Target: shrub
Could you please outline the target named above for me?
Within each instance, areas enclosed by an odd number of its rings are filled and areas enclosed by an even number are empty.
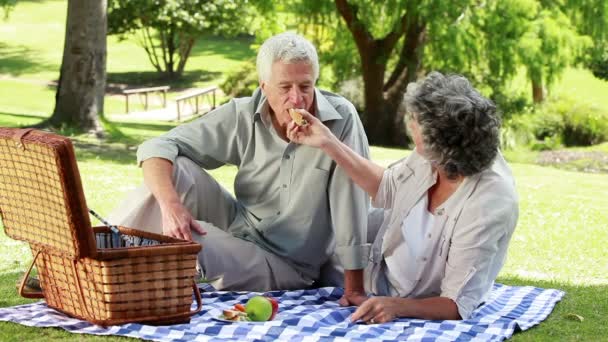
[[[544,105],[543,105],[512,117],[504,122],[501,136],[502,140],[501,145],[503,149],[512,149],[516,146],[526,145],[534,150],[556,149],[563,145],[570,146],[587,146],[601,143],[608,140],[608,113],[602,113],[596,108],[569,98],[549,99]]]
[[[220,86],[225,94],[230,97],[239,97],[250,96],[258,86],[259,84],[256,67],[252,61],[245,63],[239,68],[228,74],[226,79]]]
[[[562,140],[566,146],[587,146],[601,143],[608,140],[608,113],[602,113],[599,109],[585,103],[581,103],[569,98],[561,98],[551,102],[544,108],[545,111],[558,114],[562,117],[563,123],[563,127]]]
[[[585,146],[598,144],[608,140],[608,115],[603,115],[592,109],[586,108],[582,108],[571,112],[565,115],[564,142],[567,146]]]

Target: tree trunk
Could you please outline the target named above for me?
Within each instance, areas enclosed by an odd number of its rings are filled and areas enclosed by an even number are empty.
[[[532,80],[532,88],[533,102],[536,103],[542,103],[544,100],[544,92],[542,80]]]
[[[384,97],[383,88],[386,63],[382,63],[378,61],[379,58],[377,49],[362,49],[360,52],[364,85],[364,91],[365,111],[362,116],[362,121],[366,131],[369,140],[374,144],[389,145],[392,131],[392,126],[391,113],[387,111],[387,102]]]
[[[106,60],[107,0],[94,1],[68,0],[68,7],[64,48],[58,88],[56,94],[56,102],[54,112],[48,122],[52,127],[72,127],[79,131],[90,131],[101,132],[102,128],[99,118],[103,111],[106,77]]]
[[[420,64],[425,35],[425,25],[420,22],[414,3],[410,4],[408,10],[401,18],[397,25],[383,38],[375,39],[363,22],[358,17],[358,6],[343,0],[335,0],[335,5],[352,34],[360,56],[364,85],[365,110],[362,116],[362,120],[370,143],[382,145],[406,145],[408,141],[403,120],[403,113],[400,109],[407,84],[415,79]],[[389,59],[399,39],[404,36],[405,40],[397,63],[386,85],[384,81]]]

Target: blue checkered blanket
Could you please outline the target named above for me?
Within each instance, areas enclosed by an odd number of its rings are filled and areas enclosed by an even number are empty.
[[[203,292],[203,310],[188,323],[168,326],[154,326],[138,324],[128,324],[104,328],[76,319],[71,318],[48,307],[42,302],[0,309],[0,320],[38,327],[59,327],[71,332],[100,335],[118,335],[158,341],[361,341],[453,341],[457,340],[476,341],[501,341],[511,336],[516,331],[528,329],[544,320],[565,293],[559,290],[530,287],[518,287],[495,284],[487,302],[476,310],[470,319],[462,321],[434,321],[415,319],[400,319],[390,323],[371,325],[350,322],[350,316],[354,311],[355,307],[340,307],[337,301],[343,293],[342,289],[329,287],[311,290],[285,291],[275,291],[267,293],[279,299],[281,309],[275,320],[268,322],[248,322],[228,323],[215,320],[223,310],[237,303],[243,303],[256,293],[242,292]]]

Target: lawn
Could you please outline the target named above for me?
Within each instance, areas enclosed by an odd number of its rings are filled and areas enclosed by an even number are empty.
[[[556,336],[568,340],[599,340],[608,334],[608,327],[601,323],[605,320],[604,313],[608,311],[608,300],[605,295],[608,290],[608,251],[601,246],[608,245],[608,235],[606,230],[608,199],[608,175],[572,172],[527,164],[512,163],[512,167],[516,177],[520,201],[520,220],[511,244],[507,262],[500,275],[499,281],[511,285],[528,285],[564,289],[567,293],[547,321],[527,332],[514,336],[515,341],[553,340]],[[127,192],[141,182],[140,170],[134,165],[135,153],[133,146],[142,140],[170,129],[174,124],[160,123],[138,123],[120,122],[120,130],[130,143],[101,143],[83,136],[74,137],[77,148],[77,156],[88,205],[106,216]],[[26,245],[12,240],[0,233],[0,307],[30,302],[17,296],[14,286],[15,281],[31,260],[31,255]],[[0,330],[14,336],[13,341],[29,338],[68,339],[73,335],[53,329],[33,329],[9,323],[0,323]],[[407,150],[372,147],[372,158],[380,164],[386,165],[407,155]],[[227,188],[231,189],[236,169],[230,165],[210,172]],[[585,317],[583,323],[567,319],[571,312]],[[20,116],[9,116],[17,122]]]
[[[520,200],[520,219],[510,247],[507,263],[500,274],[499,281],[511,285],[528,285],[565,290],[566,294],[547,321],[525,333],[515,335],[514,341],[605,340],[608,335],[605,317],[608,307],[608,250],[602,246],[608,245],[608,175],[581,173],[534,165],[537,154],[524,151],[510,151],[506,154],[515,173]],[[54,105],[55,87],[49,83],[57,79],[61,59],[67,2],[55,0],[20,1],[8,20],[0,20],[0,126],[16,127],[36,123],[50,115]],[[124,195],[141,181],[140,171],[134,164],[136,146],[144,139],[161,134],[176,125],[168,122],[135,122],[122,114],[119,121],[105,123],[111,135],[103,143],[86,136],[75,136],[76,150],[88,206],[106,216]],[[220,83],[226,73],[254,55],[249,47],[251,38],[227,39],[205,37],[197,45],[188,64],[185,80],[172,84],[174,90]],[[108,39],[108,79],[110,83],[126,83],[132,85],[159,84],[156,76],[143,51],[131,41],[119,42],[115,36]],[[30,302],[16,295],[14,283],[31,260],[31,253],[25,244],[11,240],[0,230],[0,308]],[[608,83],[594,79],[588,71],[570,68],[556,86],[554,94],[572,94],[601,108],[608,108],[605,96],[608,92]],[[0,323],[0,340],[14,341],[35,340],[72,340],[76,336],[57,329],[36,329],[9,323]],[[372,159],[385,166],[407,155],[407,150],[372,147]],[[227,188],[231,190],[236,168],[228,166],[210,172]],[[122,113],[124,108],[123,98],[106,95],[105,113]],[[78,336],[82,340],[124,341],[125,338]],[[582,322],[568,319],[571,312],[585,317]],[[585,149],[608,152],[608,144]]]
[[[41,1],[20,1],[7,20],[0,20],[0,116],[4,113],[16,113],[12,110],[16,105],[25,110],[18,113],[51,113],[54,105],[55,86],[50,84],[58,80],[63,48],[67,2],[60,0],[43,0]],[[243,62],[254,57],[255,53],[249,48],[253,40],[249,37],[242,37],[227,39],[209,36],[201,38],[193,49],[183,78],[177,81],[160,80],[143,49],[132,40],[120,41],[117,36],[109,36],[107,44],[107,82],[109,86],[134,87],[169,84],[171,88],[168,98],[170,100],[186,89],[221,84],[227,72],[239,67]],[[124,97],[107,94],[105,102],[105,114],[123,114],[125,109]],[[131,110],[143,110],[143,102],[132,96]],[[17,97],[3,96],[8,93],[17,95]],[[10,92],[5,90],[11,88],[16,88]]]

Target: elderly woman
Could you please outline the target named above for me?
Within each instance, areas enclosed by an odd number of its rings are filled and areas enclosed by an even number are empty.
[[[498,151],[500,121],[493,103],[479,94],[463,76],[446,76],[433,71],[423,82],[408,85],[405,102],[408,113],[408,127],[416,148],[407,158],[385,169],[359,156],[341,142],[316,118],[304,110],[299,110],[308,124],[300,126],[293,122],[289,125],[288,137],[294,142],[320,148],[348,173],[351,178],[371,196],[374,207],[382,209],[377,220],[378,212],[370,214],[368,230],[369,241],[373,241],[370,263],[365,270],[365,289],[375,295],[361,304],[352,316],[352,320],[362,320],[369,323],[387,322],[399,317],[431,319],[467,319],[484,300],[505,260],[508,245],[516,225],[518,214],[518,202],[511,171]]]

